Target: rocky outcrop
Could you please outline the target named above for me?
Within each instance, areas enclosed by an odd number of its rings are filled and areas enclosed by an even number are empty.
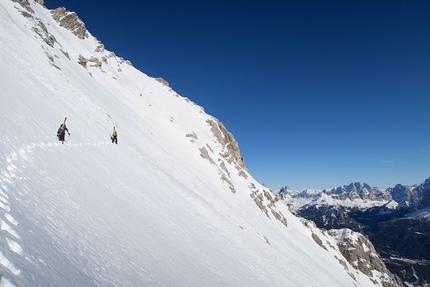
[[[212,132],[219,142],[227,149],[229,153],[241,168],[246,169],[243,157],[241,156],[238,144],[231,133],[227,130],[223,124],[215,118],[210,119],[212,120],[207,120],[207,122],[210,126]]]
[[[14,2],[19,3],[24,10],[18,9],[24,17],[34,22],[34,26],[30,29],[34,32],[47,44],[51,47],[54,47],[55,43],[57,43],[57,41],[54,36],[49,32],[47,27],[39,18],[34,15],[35,13],[33,9],[32,9],[29,1],[27,0],[11,0]],[[52,64],[54,63],[53,59],[48,55],[49,60]],[[43,5],[43,1],[38,1],[36,2]]]
[[[54,44],[58,42],[57,41],[55,38],[55,36],[50,33],[44,23],[40,21],[35,19],[36,25],[36,26],[31,29],[40,37],[40,38],[44,40],[44,42],[50,46],[50,47],[54,47]]]
[[[12,0],[12,1],[17,3],[21,5],[28,13],[34,14],[34,10],[32,9],[30,4],[28,0]]]
[[[80,20],[76,13],[67,11],[63,6],[52,11],[51,12],[53,19],[57,21],[59,25],[69,30],[80,39],[84,39],[89,37],[88,33],[84,23]]]
[[[160,77],[154,79],[159,82],[164,85],[164,86],[169,87],[169,83],[167,81]]]
[[[285,216],[278,210],[276,206],[278,201],[277,197],[267,190],[261,190],[257,189],[255,185],[252,183],[249,187],[251,191],[250,196],[254,201],[255,204],[259,207],[261,211],[265,213],[268,218],[271,218],[270,214],[277,220],[281,222],[285,227],[288,227],[288,222]]]
[[[379,257],[372,243],[365,237],[359,233],[354,232],[348,229],[342,229],[338,230],[331,230],[327,233],[337,239],[339,249],[346,260],[354,267],[371,278],[379,277],[378,279],[383,281],[383,286],[404,286],[399,277],[391,273],[386,267],[383,261]]]

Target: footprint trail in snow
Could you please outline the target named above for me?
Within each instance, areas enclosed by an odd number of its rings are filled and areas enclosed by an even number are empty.
[[[32,143],[30,144],[12,151],[4,158],[3,167],[0,171],[0,237],[1,245],[7,246],[8,250],[0,250],[0,270],[4,270],[0,274],[0,287],[15,287],[12,277],[17,276],[22,276],[20,271],[13,262],[13,256],[24,256],[25,252],[19,242],[23,242],[20,236],[15,229],[20,223],[12,216],[13,211],[10,209],[8,192],[13,187],[14,181],[21,178],[16,175],[20,172],[14,163],[21,159],[28,159],[29,155],[36,149],[56,148],[63,147],[63,144],[59,143]],[[99,142],[97,143],[64,143],[64,147],[99,146],[109,143],[103,142]]]

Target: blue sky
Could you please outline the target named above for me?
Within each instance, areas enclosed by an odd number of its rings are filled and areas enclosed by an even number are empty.
[[[409,185],[422,183],[430,174],[430,1],[241,1],[109,1],[45,0],[45,6],[51,9],[61,6],[76,12],[86,25],[88,30],[104,44],[107,49],[132,62],[135,67],[152,77],[163,77],[176,92],[203,107],[207,113],[219,119],[236,138],[246,165],[256,179],[274,189],[287,185],[295,189],[337,186],[357,181],[384,188],[400,183]]]

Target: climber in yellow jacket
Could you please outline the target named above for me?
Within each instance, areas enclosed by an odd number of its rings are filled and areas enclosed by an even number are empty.
[[[114,143],[114,141],[117,145],[117,140],[118,134],[114,126],[113,131],[113,133],[111,137],[112,143]]]

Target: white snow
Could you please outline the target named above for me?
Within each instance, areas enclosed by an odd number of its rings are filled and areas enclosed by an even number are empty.
[[[396,201],[392,200],[390,201],[384,206],[388,209],[395,210],[397,209],[399,205]]]
[[[430,220],[430,207],[429,207],[422,209],[415,212],[407,215],[408,218],[422,218]]]
[[[55,22],[47,9],[30,0],[31,7],[35,12],[34,18],[24,17],[19,3],[8,0],[0,0],[0,124],[1,128],[0,149],[0,286],[374,286],[367,276],[354,270],[355,281],[337,259],[342,257],[335,245],[328,251],[316,244],[311,235],[316,231],[323,239],[325,234],[308,228],[280,202],[272,208],[287,218],[288,227],[276,220],[271,211],[266,216],[249,195],[266,189],[235,163],[221,156],[226,150],[214,137],[206,120],[211,119],[202,108],[134,68],[108,51],[94,52],[99,44],[93,35],[82,41]],[[56,131],[66,115],[70,136],[63,145],[56,140]],[[77,63],[78,56],[104,58],[102,67],[83,67]],[[49,33],[55,36],[56,42],[52,48],[33,31],[40,28],[39,23],[43,23]],[[119,130],[118,145],[112,144],[109,137],[114,125]],[[201,156],[200,148],[206,148],[213,163]],[[230,185],[234,185],[235,193],[230,190]],[[223,163],[229,173],[220,167]],[[231,183],[220,178],[224,175]],[[269,200],[263,197],[266,207]]]

